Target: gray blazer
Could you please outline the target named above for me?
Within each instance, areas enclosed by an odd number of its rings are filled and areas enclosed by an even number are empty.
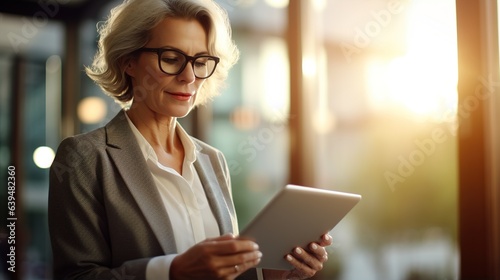
[[[62,141],[50,171],[49,210],[49,229],[53,253],[54,279],[144,279],[146,266],[150,258],[177,252],[171,224],[169,218],[140,149],[126,119],[124,111],[122,111],[104,127],[88,133],[68,138]],[[200,152],[194,165],[197,171],[222,234],[235,232],[232,221],[236,221],[236,215],[230,191],[230,179],[226,162],[221,152],[198,140],[193,138]]]

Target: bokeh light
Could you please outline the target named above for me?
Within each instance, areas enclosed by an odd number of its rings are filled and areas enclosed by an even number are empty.
[[[42,146],[41,146],[36,149],[35,150],[33,154],[33,160],[37,167],[44,169],[46,169],[50,167],[53,161],[55,156],[55,152],[50,147]]]

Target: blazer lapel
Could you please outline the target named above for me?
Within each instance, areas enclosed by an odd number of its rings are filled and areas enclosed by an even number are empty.
[[[221,235],[227,233],[234,233],[234,231],[231,220],[231,216],[228,210],[229,208],[227,204],[217,179],[215,175],[209,158],[207,154],[201,153],[197,153],[197,160],[193,163],[198,173],[201,182],[204,188],[209,204],[218,223]]]
[[[124,180],[126,185],[139,206],[165,253],[172,253],[177,251],[171,223],[149,170],[144,160],[144,158],[126,119],[125,112],[121,111],[106,127],[108,150],[110,156]]]

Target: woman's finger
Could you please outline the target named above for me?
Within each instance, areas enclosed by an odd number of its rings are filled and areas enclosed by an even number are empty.
[[[311,267],[304,263],[302,259],[299,259],[294,256],[295,255],[289,254],[287,255],[286,256],[286,260],[295,268],[290,272],[289,277],[293,276],[297,279],[304,279],[309,278],[315,275],[317,271],[311,268]]]
[[[333,242],[333,240],[331,236],[327,233],[323,235],[317,243],[318,244],[323,247],[325,247],[330,246]]]
[[[291,253],[286,256],[287,261],[294,266],[297,271],[303,276],[312,277],[315,273],[323,268],[323,263],[303,249],[298,247],[297,247]]]
[[[328,254],[325,248],[314,242],[309,245],[309,249],[311,253],[315,255],[318,260],[324,263],[325,262],[328,260]]]

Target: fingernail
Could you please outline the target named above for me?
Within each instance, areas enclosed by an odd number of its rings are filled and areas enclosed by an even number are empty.
[[[302,255],[302,250],[299,248],[297,248],[296,247],[295,252],[300,255],[301,253]]]
[[[330,237],[327,233],[324,238],[325,240],[329,240],[330,238]]]
[[[286,258],[288,261],[292,261],[293,259],[291,255],[289,253],[286,257]]]
[[[258,250],[259,249],[259,245],[255,243],[253,245],[254,250]]]
[[[314,243],[312,243],[311,247],[314,251],[315,250],[319,247]]]
[[[257,257],[260,259],[263,255],[260,251],[258,252],[257,253]]]

